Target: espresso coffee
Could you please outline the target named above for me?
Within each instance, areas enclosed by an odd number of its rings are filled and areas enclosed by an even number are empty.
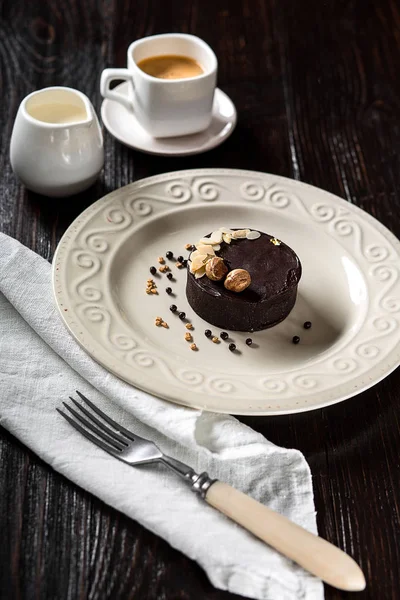
[[[146,58],[138,62],[137,65],[140,69],[149,75],[156,78],[167,79],[175,79],[192,78],[200,75],[204,73],[204,71],[200,64],[195,60],[189,57],[180,55],[160,55]]]

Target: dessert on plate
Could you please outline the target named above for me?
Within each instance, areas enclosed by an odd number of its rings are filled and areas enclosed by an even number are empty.
[[[222,227],[199,240],[189,257],[186,292],[188,301],[193,310],[206,321],[221,328],[237,331],[256,331],[271,327],[286,319],[295,304],[298,284],[302,273],[301,263],[296,253],[282,241],[266,233],[247,229],[231,229]]]

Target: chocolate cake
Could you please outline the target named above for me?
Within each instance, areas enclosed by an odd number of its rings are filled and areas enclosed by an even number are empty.
[[[208,322],[222,329],[251,332],[272,327],[286,318],[295,304],[298,284],[302,272],[300,260],[294,251],[283,242],[268,234],[249,230],[233,230],[222,228],[201,239],[196,246],[196,250],[191,253],[188,268],[186,293],[189,304],[198,315]]]

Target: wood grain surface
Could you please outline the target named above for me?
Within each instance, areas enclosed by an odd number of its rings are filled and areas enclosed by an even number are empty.
[[[400,3],[395,0],[302,0],[201,0],[160,2],[155,0],[2,0],[0,28],[1,141],[0,160],[0,229],[50,260],[63,231],[80,211],[107,192],[145,176],[184,168],[225,167],[268,171],[314,184],[341,196],[377,217],[396,234],[400,235]],[[219,58],[219,86],[235,100],[239,119],[236,132],[223,146],[207,154],[188,158],[156,158],[128,150],[105,133],[106,162],[103,174],[93,189],[72,199],[48,200],[28,192],[16,182],[9,164],[9,144],[13,121],[20,101],[29,92],[50,85],[68,85],[83,90],[100,110],[99,79],[103,67],[124,65],[128,43],[145,35],[171,31],[191,32],[207,40]],[[56,474],[2,428],[0,432],[0,598],[9,600],[49,600],[68,599],[221,600],[235,597],[213,588],[200,568],[161,540]],[[400,438],[399,434],[400,378],[399,370],[372,389],[351,400],[323,410],[298,415],[269,418],[242,418],[245,422],[277,444],[300,449],[309,461],[313,475],[320,533],[350,553],[363,567],[369,585],[358,599],[385,600],[400,599]],[[344,600],[352,596],[326,587],[327,600]]]

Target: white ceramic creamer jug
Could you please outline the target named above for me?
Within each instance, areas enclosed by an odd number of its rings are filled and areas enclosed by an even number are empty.
[[[100,126],[92,104],[82,92],[66,87],[50,87],[32,93],[23,100],[19,108],[14,125],[11,139],[10,152],[11,165],[15,174],[29,190],[48,196],[59,197],[75,194],[89,187],[97,178],[104,164],[103,138]]]

